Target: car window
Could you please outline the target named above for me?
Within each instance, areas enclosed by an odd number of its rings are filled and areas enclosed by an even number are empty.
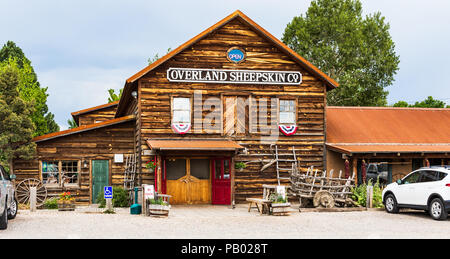
[[[421,172],[422,171],[418,171],[413,173],[412,173],[406,177],[404,178],[402,182],[405,184],[408,184],[417,183],[419,179]]]
[[[438,173],[437,179],[438,177],[438,181],[443,180],[447,175],[447,173],[440,172],[436,172]]]
[[[378,167],[378,172],[383,172],[388,171],[388,164],[380,164]]]
[[[421,178],[420,177],[420,182],[428,182],[437,181],[438,177],[437,176],[437,172],[435,171],[425,170],[427,171],[422,171]]]
[[[377,169],[375,165],[373,164],[369,164],[367,171],[371,173],[377,173]]]

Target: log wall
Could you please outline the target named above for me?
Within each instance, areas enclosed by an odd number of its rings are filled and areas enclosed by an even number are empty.
[[[293,145],[297,151],[299,165],[303,171],[312,166],[319,169],[324,169],[325,115],[326,88],[324,83],[310,73],[271,43],[238,18],[233,20],[185,50],[176,55],[152,71],[148,73],[139,80],[139,125],[137,125],[137,134],[143,140],[150,138],[226,138],[233,139],[248,149],[248,154],[235,157],[236,162],[242,161],[247,162],[273,158],[269,151],[270,143],[263,143],[260,139],[268,134],[263,131],[271,126],[261,125],[254,118],[255,114],[259,112],[257,101],[265,97],[268,101],[280,99],[295,99],[297,107],[297,124],[300,128],[294,136],[284,136],[278,129],[278,125],[271,125],[277,135],[270,141],[277,144],[281,153],[291,152]],[[199,120],[205,120],[210,113],[223,114],[224,96],[243,96],[248,97],[252,100],[248,106],[250,118],[247,122],[245,134],[233,136],[224,136],[221,130],[223,126],[223,118],[214,126],[212,131],[207,132],[203,129],[193,128],[189,133],[182,136],[175,133],[171,128],[171,97],[193,96],[194,92],[202,94],[202,104],[193,104],[193,124]],[[274,85],[191,83],[179,83],[169,82],[166,77],[166,72],[170,67],[189,68],[263,70],[294,71],[301,71],[304,80],[300,86]],[[262,195],[262,184],[276,184],[276,168],[273,166],[260,173],[261,163],[249,163],[247,168],[240,172],[236,172],[235,183],[235,193],[236,201],[243,201],[247,197],[257,197]],[[226,53],[229,48],[239,46],[246,51],[247,56],[246,61],[239,64],[230,63],[226,57]],[[144,151],[149,149],[144,140],[140,142],[140,148]],[[150,159],[149,155],[141,157],[143,171],[143,164]],[[152,175],[143,176],[149,183],[153,183]],[[266,119],[276,118],[277,114],[272,115],[269,111]],[[199,117],[198,113],[200,108],[205,108]]]
[[[93,130],[56,138],[41,142],[37,142],[37,153],[35,159],[29,160],[22,160],[18,159],[14,160],[14,172],[17,177],[16,182],[29,178],[43,179],[39,168],[42,161],[78,160],[80,165],[79,184],[75,187],[67,187],[63,189],[60,187],[48,187],[49,196],[55,196],[64,191],[70,191],[76,195],[76,202],[79,204],[89,204],[90,200],[92,187],[91,174],[91,160],[109,160],[110,184],[116,186],[123,186],[123,182],[125,163],[114,163],[114,154],[132,154],[134,151],[134,137],[135,121],[127,122]],[[82,164],[85,160],[89,161],[89,168],[83,168]]]

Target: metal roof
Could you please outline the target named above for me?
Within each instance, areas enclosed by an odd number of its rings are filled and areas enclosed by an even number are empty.
[[[326,112],[327,146],[332,149],[346,153],[409,153],[413,152],[426,153],[441,153],[450,152],[450,109],[426,108],[405,108],[383,107],[327,107]]]

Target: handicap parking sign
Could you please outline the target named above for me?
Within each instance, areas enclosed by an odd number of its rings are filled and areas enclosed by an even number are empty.
[[[113,191],[112,186],[105,186],[104,189],[104,198],[107,199],[112,199],[113,197]]]

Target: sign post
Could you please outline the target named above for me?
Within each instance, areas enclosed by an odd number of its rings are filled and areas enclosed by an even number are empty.
[[[104,189],[104,197],[106,201],[106,206],[108,211],[112,211],[113,210],[112,201],[113,195],[113,191],[112,186],[105,186]]]

